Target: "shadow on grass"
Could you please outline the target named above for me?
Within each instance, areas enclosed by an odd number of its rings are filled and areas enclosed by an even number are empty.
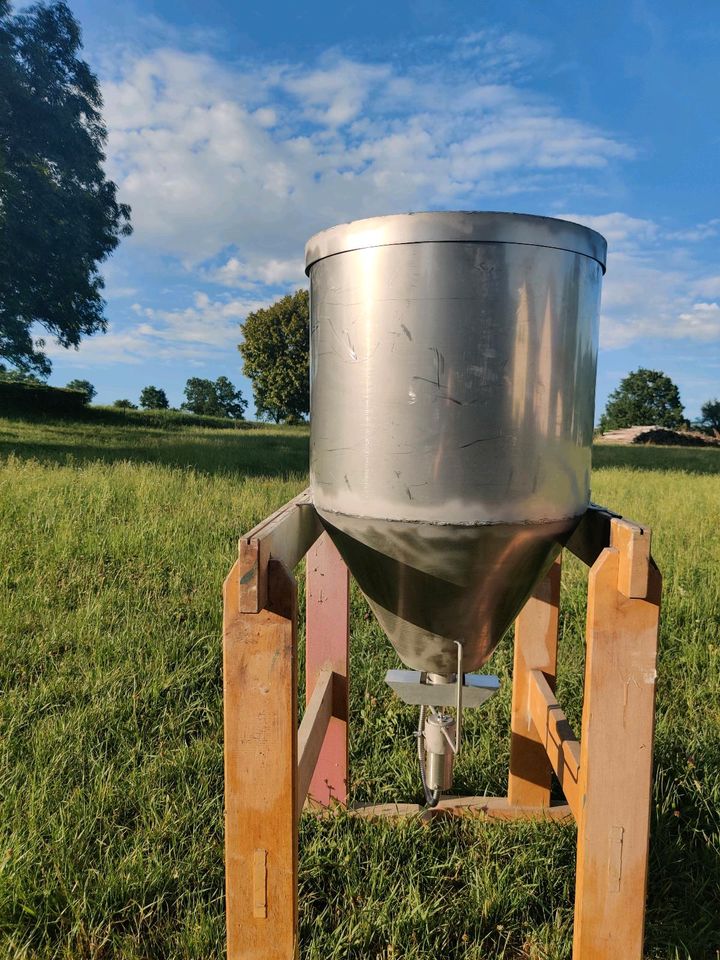
[[[605,444],[596,444],[593,448],[593,468],[626,468],[647,471],[663,471],[678,470],[698,474],[720,474],[720,448],[712,447],[675,447],[636,445],[625,446]]]
[[[126,461],[190,468],[211,474],[223,473],[250,476],[280,476],[292,473],[306,473],[308,468],[308,427],[279,427],[250,423],[235,424],[210,418],[196,418],[173,411],[123,411],[91,409],[82,420],[52,419],[29,415],[0,418],[0,457],[12,454],[22,458],[63,465],[100,461],[111,463]],[[675,470],[701,475],[720,474],[720,448],[665,447],[636,445],[622,446],[598,444],[593,447],[593,467],[597,469],[617,467],[660,472]]]
[[[95,462],[114,463],[127,462],[193,469],[202,473],[247,476],[283,476],[308,473],[308,436],[306,428],[271,427],[242,430],[166,429],[129,425],[120,426],[80,421],[0,420],[0,458],[12,455],[23,459],[64,466],[79,466]]]

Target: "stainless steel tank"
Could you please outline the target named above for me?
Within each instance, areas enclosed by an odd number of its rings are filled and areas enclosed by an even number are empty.
[[[607,243],[598,233],[572,222],[506,213],[442,212],[381,217],[344,224],[314,235],[306,246],[306,269],[311,283],[311,486],[314,505],[403,662],[414,669],[448,675],[457,670],[457,640],[463,644],[463,669],[469,672],[484,663],[588,506],[596,370],[599,300]]]

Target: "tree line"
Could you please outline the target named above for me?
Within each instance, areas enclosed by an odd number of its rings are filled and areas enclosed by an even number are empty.
[[[187,380],[184,390],[185,401],[181,405],[180,409],[199,415],[222,417],[243,420],[247,402],[227,377],[221,376],[214,381],[204,378],[194,377]],[[170,409],[166,391],[153,385],[143,387],[139,397],[139,406],[147,410]],[[137,405],[127,399],[119,399],[114,402],[113,407],[127,409],[137,409]]]
[[[242,420],[247,402],[226,376],[220,376],[215,381],[197,377],[189,378],[184,389],[185,402],[181,404],[180,409],[197,415],[223,417]],[[139,407],[146,410],[160,410],[171,409],[165,390],[154,385],[148,385],[141,390],[137,404],[126,398],[116,400],[112,405],[114,408],[135,410]],[[87,379],[74,379],[66,384],[66,388],[81,393],[86,404],[90,404],[97,394],[95,386]]]
[[[244,360],[243,373],[251,379],[257,418],[289,423],[301,422],[309,412],[309,300],[307,291],[302,289],[280,299],[270,306],[249,314],[241,327],[244,337],[238,348]],[[713,398],[702,404],[700,417],[692,423],[686,418],[678,386],[662,371],[640,368],[627,375],[610,395],[599,423],[601,432],[632,426],[653,425],[674,429],[693,428],[711,432],[720,432],[720,400]],[[187,380],[181,409],[201,415],[243,419],[248,402],[227,377],[221,376],[214,381],[196,376]],[[139,395],[139,406],[145,409],[168,409],[169,403],[165,390],[150,384]],[[72,380],[67,387],[84,393],[89,404],[96,394],[95,388],[88,380]],[[32,375],[4,371],[0,364],[0,378],[38,380]],[[135,410],[138,405],[127,399],[118,399],[113,406]]]

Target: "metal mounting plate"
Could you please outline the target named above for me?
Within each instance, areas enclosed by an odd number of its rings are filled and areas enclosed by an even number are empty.
[[[388,671],[385,680],[399,698],[407,704],[443,707],[454,707],[456,702],[456,687],[455,683],[443,684],[432,684],[421,682],[422,674],[418,671],[397,669]],[[463,683],[462,702],[463,707],[478,707],[498,691],[500,684],[499,678],[493,675],[465,674]]]

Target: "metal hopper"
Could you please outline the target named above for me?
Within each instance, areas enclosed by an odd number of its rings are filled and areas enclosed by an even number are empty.
[[[450,676],[456,671],[460,643],[463,670],[473,670],[484,663],[588,506],[600,292],[607,242],[594,231],[574,223],[540,217],[501,213],[445,212],[380,217],[337,226],[314,236],[306,246],[306,268],[311,284],[311,485],[315,507],[401,659],[413,669]]]

